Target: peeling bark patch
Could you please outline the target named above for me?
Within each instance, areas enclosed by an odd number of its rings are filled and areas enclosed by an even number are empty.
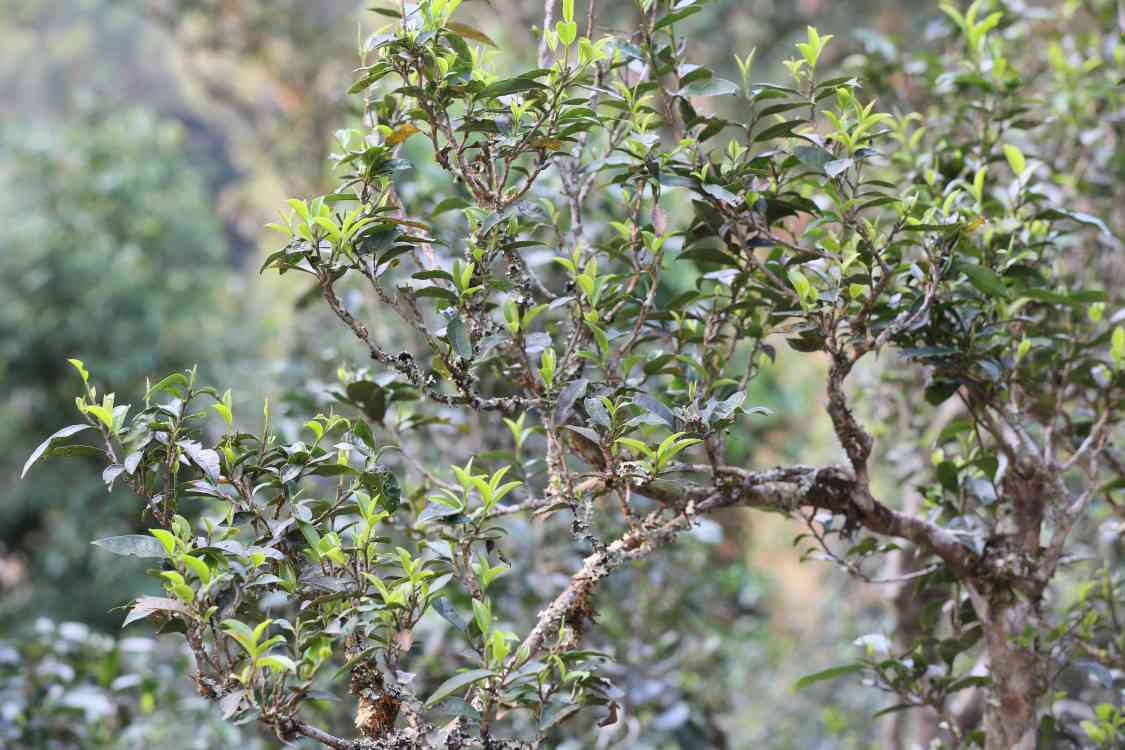
[[[353,669],[351,681],[351,692],[359,697],[359,703],[354,724],[363,737],[379,739],[393,732],[402,702],[384,688],[384,681],[378,670],[368,665],[362,664]]]

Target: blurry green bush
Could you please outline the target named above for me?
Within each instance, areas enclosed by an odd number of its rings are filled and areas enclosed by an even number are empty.
[[[197,171],[183,154],[181,127],[138,110],[100,114],[89,111],[67,126],[53,129],[7,126],[0,129],[0,193],[9,197],[0,204],[0,224],[4,227],[0,260],[0,400],[0,465],[5,476],[17,476],[23,454],[34,447],[37,437],[69,413],[73,374],[65,364],[66,357],[90,353],[105,363],[106,382],[123,389],[141,387],[149,373],[199,363],[220,365],[242,336],[224,323],[226,244],[211,199]],[[122,494],[106,496],[97,476],[43,471],[27,482],[6,485],[0,512],[0,624],[39,613],[104,625],[120,621],[107,613],[113,590],[140,580],[141,566],[127,565],[113,572],[91,566],[90,533],[133,526],[140,519]]]

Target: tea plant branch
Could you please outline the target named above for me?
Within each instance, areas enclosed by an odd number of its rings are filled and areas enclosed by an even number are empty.
[[[327,272],[320,272],[320,284],[324,298],[333,312],[367,348],[372,359],[392,368],[404,375],[412,385],[421,391],[434,402],[449,406],[464,405],[479,411],[497,411],[513,414],[525,409],[528,404],[525,398],[517,395],[502,397],[484,398],[472,391],[466,379],[457,381],[462,390],[462,396],[444,393],[435,386],[436,377],[423,375],[413,355],[404,351],[395,356],[387,352],[374,342],[367,327],[349,312],[336,294],[331,277]]]

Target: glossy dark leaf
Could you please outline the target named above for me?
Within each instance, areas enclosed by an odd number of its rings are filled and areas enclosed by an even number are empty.
[[[818,171],[823,172],[827,164],[831,163],[834,159],[833,155],[826,150],[818,146],[799,146],[794,149],[794,154],[801,163]]]
[[[561,425],[565,423],[570,415],[576,402],[584,396],[589,385],[589,381],[583,377],[567,384],[559,394],[553,419],[556,425]]]
[[[670,428],[675,429],[676,425],[676,420],[672,411],[662,403],[656,399],[646,394],[635,394],[631,399],[633,403],[658,417],[662,422]]]
[[[450,601],[445,597],[440,597],[433,602],[433,606],[434,610],[459,631],[463,633],[467,632],[467,624],[457,611]]]
[[[1003,279],[991,269],[974,263],[963,262],[959,264],[960,270],[967,276],[974,287],[988,295],[995,297],[1005,298],[1009,295]]]
[[[754,137],[754,141],[762,141],[785,137],[792,135],[792,130],[809,121],[802,119],[796,119],[775,124],[766,128],[758,133]]]
[[[473,349],[467,328],[459,316],[453,315],[448,320],[446,330],[446,336],[456,354],[463,359],[467,360],[472,358],[473,354]]]
[[[531,78],[521,77],[499,81],[488,86],[478,93],[478,97],[484,99],[497,97],[535,90],[545,90],[547,86]]]
[[[653,31],[659,31],[672,25],[693,15],[701,10],[703,6],[701,2],[687,5],[687,6],[666,14],[659,18],[653,26]]]

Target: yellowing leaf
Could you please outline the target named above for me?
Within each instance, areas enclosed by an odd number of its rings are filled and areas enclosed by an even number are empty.
[[[563,143],[561,140],[549,138],[537,138],[532,141],[531,144],[534,148],[555,151],[559,150],[563,148]]]
[[[967,232],[973,232],[989,222],[984,215],[979,215],[966,223],[963,229]]]
[[[444,25],[446,29],[465,39],[470,39],[492,47],[497,47],[496,43],[486,34],[475,28],[466,24],[458,22],[448,22]]]
[[[278,654],[273,654],[260,657],[256,660],[257,665],[261,667],[267,667],[278,672],[284,671],[295,672],[297,668],[296,662],[286,656]]]
[[[388,136],[385,141],[386,145],[391,146],[396,146],[404,142],[413,135],[419,132],[419,129],[411,123],[407,123],[396,130]]]

